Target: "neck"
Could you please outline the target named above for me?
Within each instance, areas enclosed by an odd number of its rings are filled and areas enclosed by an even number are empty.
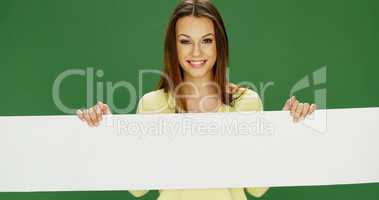
[[[212,76],[205,76],[200,78],[184,77],[184,82],[183,91],[185,95],[194,95],[194,98],[200,98],[204,96],[217,94],[218,92],[217,84]]]

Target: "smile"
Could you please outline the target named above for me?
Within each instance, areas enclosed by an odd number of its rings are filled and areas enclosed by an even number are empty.
[[[203,66],[206,62],[208,60],[204,59],[202,60],[187,60],[188,63],[194,68],[199,68]]]

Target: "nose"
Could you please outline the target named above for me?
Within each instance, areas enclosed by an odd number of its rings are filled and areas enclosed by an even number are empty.
[[[195,43],[193,47],[192,55],[193,57],[197,57],[201,55],[201,51],[200,46],[199,44]]]

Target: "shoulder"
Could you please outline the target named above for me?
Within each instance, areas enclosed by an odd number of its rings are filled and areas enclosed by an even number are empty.
[[[137,113],[142,112],[161,112],[168,108],[168,94],[162,89],[158,89],[160,90],[155,90],[147,93],[142,96],[139,100],[137,109]]]
[[[140,100],[143,100],[147,102],[153,102],[157,101],[164,100],[166,96],[166,94],[163,89],[161,89],[157,90],[151,91],[143,95]]]
[[[234,106],[236,110],[241,111],[263,111],[263,105],[258,93],[251,89],[244,87],[242,87],[235,91],[233,95],[235,99]]]

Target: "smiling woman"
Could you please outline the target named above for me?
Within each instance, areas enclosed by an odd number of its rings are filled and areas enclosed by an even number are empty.
[[[187,79],[191,77],[194,78],[205,75],[201,73],[198,75],[191,73],[199,72],[199,70],[191,70],[194,69],[202,69],[203,72],[207,73],[208,78],[210,79],[212,75],[211,69],[216,60],[216,42],[214,41],[215,35],[212,21],[205,17],[197,18],[192,16],[188,16],[182,18],[178,20],[176,27],[176,31],[178,36],[177,43],[178,55],[180,64],[186,73],[184,78]],[[189,27],[197,27],[196,29],[192,29]]]
[[[171,16],[167,27],[165,40],[164,57],[164,73],[168,76],[162,76],[157,89],[162,89],[166,92],[174,91],[177,104],[176,112],[187,112],[191,99],[197,100],[194,98],[186,98],[189,95],[198,92],[197,97],[211,96],[215,96],[215,98],[208,97],[206,100],[217,107],[221,104],[230,105],[233,103],[233,91],[237,91],[238,87],[229,83],[226,77],[226,70],[229,59],[229,54],[228,39],[223,20],[217,9],[208,1],[199,1],[185,0],[178,4]],[[201,112],[201,110],[193,109],[192,112]],[[215,111],[215,108],[208,108]],[[180,98],[183,94],[185,98]]]
[[[164,69],[157,90],[145,94],[138,103],[137,113],[168,113],[201,112],[226,112],[249,111],[263,111],[263,105],[260,98],[256,92],[248,88],[236,85],[227,80],[226,72],[229,56],[228,38],[221,15],[210,1],[204,0],[184,0],[179,3],[172,14],[166,32],[164,54]],[[246,200],[245,191],[256,197],[260,197],[267,191],[269,187],[248,187],[246,188],[193,189],[160,190],[159,200],[193,200],[197,199],[234,200]],[[78,110],[78,116],[90,125],[97,125],[103,114],[110,113],[107,105],[100,102],[96,106],[84,111]],[[302,118],[314,111],[315,105],[304,104],[300,103],[293,97],[285,103],[284,110],[290,111],[295,120]],[[134,196],[141,197],[149,191],[130,191]]]

